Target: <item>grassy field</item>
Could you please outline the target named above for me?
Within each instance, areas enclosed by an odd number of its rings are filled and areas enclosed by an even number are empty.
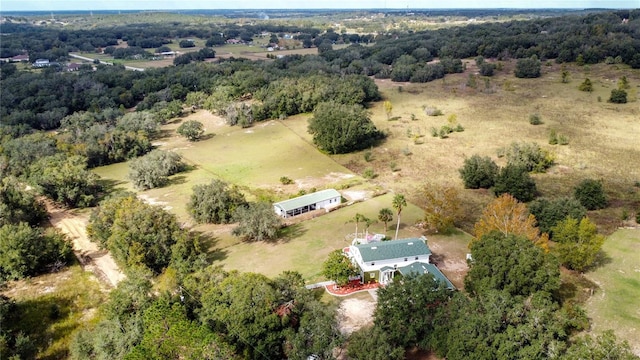
[[[599,333],[610,328],[615,331],[617,336],[628,341],[636,353],[640,355],[640,229],[621,229],[609,236],[603,246],[603,250],[607,257],[607,262],[592,272],[586,274],[586,277],[596,283],[599,287],[594,294],[586,304],[586,308],[589,316],[592,320],[592,331]]]
[[[470,230],[481,209],[493,197],[482,190],[463,190],[458,171],[465,158],[477,154],[493,158],[501,166],[506,162],[497,156],[497,151],[515,141],[535,142],[555,155],[556,165],[545,174],[534,175],[541,196],[571,195],[573,186],[585,178],[602,179],[608,196],[612,200],[608,209],[590,213],[605,232],[613,231],[620,224],[620,215],[624,209],[633,214],[640,206],[640,189],[634,184],[640,180],[640,120],[640,102],[636,100],[640,84],[640,71],[621,66],[600,64],[589,67],[568,66],[572,81],[566,85],[560,82],[560,65],[543,66],[543,76],[538,79],[516,79],[512,71],[513,63],[504,63],[504,69],[491,78],[476,78],[477,88],[470,87],[467,83],[474,64],[469,61],[469,70],[463,74],[447,75],[446,79],[424,84],[394,83],[388,80],[376,80],[383,95],[393,106],[392,117],[399,117],[394,121],[388,121],[382,102],[371,105],[371,118],[378,127],[388,132],[389,136],[383,144],[372,149],[374,161],[366,162],[362,152],[332,157],[356,173],[361,173],[367,168],[373,168],[378,176],[373,181],[383,187],[412,195],[411,200],[418,201],[416,188],[428,182],[459,187],[467,215],[461,223],[465,230]],[[611,104],[606,101],[618,78],[626,75],[631,85],[628,104]],[[464,127],[464,131],[450,134],[446,139],[431,136],[431,129],[447,125],[450,115],[455,115],[458,123]],[[569,144],[565,146],[547,144],[551,129],[569,138]],[[302,136],[306,136],[306,120],[287,119],[288,126]],[[576,89],[587,75],[594,83],[595,91],[590,94]],[[426,116],[423,106],[439,108],[444,116]],[[544,123],[536,126],[529,124],[529,114],[539,113]],[[392,172],[391,164],[398,170]]]
[[[20,323],[10,325],[17,331],[23,331],[25,335],[30,336],[32,343],[38,350],[36,358],[41,359],[63,359],[68,358],[69,343],[75,330],[94,319],[95,309],[106,299],[106,295],[100,288],[98,281],[88,272],[83,271],[79,265],[74,265],[58,273],[48,274],[17,282],[9,283],[7,289],[3,294],[16,301],[18,308]],[[1,324],[0,326],[8,326],[8,324]]]

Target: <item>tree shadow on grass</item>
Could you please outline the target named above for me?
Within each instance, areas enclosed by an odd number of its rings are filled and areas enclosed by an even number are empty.
[[[596,255],[594,262],[585,270],[588,271],[592,271],[596,269],[612,263],[613,259],[607,253],[602,250],[600,250]]]
[[[196,142],[201,141],[203,141],[211,139],[217,135],[214,133],[209,133],[201,136]]]
[[[301,223],[296,223],[298,224],[293,224],[280,229],[277,240],[274,240],[274,242],[279,242],[286,243],[292,240],[300,237],[304,235],[307,231],[302,225]]]
[[[126,188],[120,186],[127,183],[124,181],[109,179],[101,178],[98,180],[98,184],[103,187],[104,191],[105,194],[109,194],[113,193],[117,191],[124,191],[125,189]]]
[[[223,248],[218,248],[217,245],[220,239],[205,233],[198,231],[191,230],[192,233],[199,238],[200,242],[201,249],[207,254],[206,259],[209,264],[217,261],[221,261],[227,258],[228,251]]]
[[[167,183],[163,187],[174,185],[176,185],[183,184],[187,182],[187,179],[185,175],[175,175],[171,177],[170,177]]]

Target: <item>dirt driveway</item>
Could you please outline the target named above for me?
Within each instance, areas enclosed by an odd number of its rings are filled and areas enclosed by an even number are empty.
[[[73,210],[65,209],[56,206],[51,201],[46,201],[45,204],[50,217],[50,223],[69,237],[73,242],[74,253],[79,260],[85,270],[91,271],[103,284],[110,288],[115,286],[126,277],[116,264],[114,260],[108,251],[99,249],[97,245],[89,240],[86,231],[86,226],[88,222],[87,216],[76,214]]]

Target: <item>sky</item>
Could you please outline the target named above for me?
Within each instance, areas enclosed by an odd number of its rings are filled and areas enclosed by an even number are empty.
[[[488,0],[367,0],[328,0],[306,1],[278,0],[62,0],[0,0],[0,12],[9,11],[44,11],[67,10],[157,10],[180,9],[312,9],[317,8],[354,9],[385,8],[430,8],[434,9],[443,8],[640,8],[640,0]]]

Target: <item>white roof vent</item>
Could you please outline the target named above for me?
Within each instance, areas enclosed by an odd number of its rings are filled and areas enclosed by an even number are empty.
[[[378,248],[375,246],[370,248],[373,250],[376,250]]]
[[[413,245],[413,242],[410,242],[406,245]]]

